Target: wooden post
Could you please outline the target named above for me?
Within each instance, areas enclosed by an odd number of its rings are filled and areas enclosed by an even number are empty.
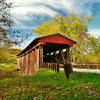
[[[55,65],[55,71],[57,71],[57,62]]]
[[[26,63],[25,74],[29,75],[28,74],[28,52],[26,55]]]
[[[66,50],[67,56],[66,54],[67,58],[67,63],[71,62],[71,54],[69,46]]]
[[[23,74],[24,62],[24,56],[22,56],[22,65],[21,70]]]
[[[16,68],[17,66],[17,71],[20,71],[21,70],[20,65],[20,58],[18,58],[17,60],[17,64]]]
[[[29,70],[29,74],[31,74],[32,62],[32,51],[31,49],[30,55],[30,59]]]
[[[29,74],[32,74],[34,71],[34,50],[32,50],[30,54],[30,63]]]
[[[57,73],[59,73],[59,64],[57,64]]]
[[[49,65],[48,64],[50,70],[50,63],[48,63]]]
[[[39,48],[39,68],[43,67],[43,45],[40,45]]]
[[[28,54],[28,76],[30,73],[30,51]]]
[[[26,55],[25,53],[23,60],[24,58],[23,69],[23,74],[25,74],[26,62]]]
[[[71,58],[71,56],[69,46],[66,51],[67,55],[66,54],[67,58],[67,62],[64,63],[64,70],[66,78],[67,80],[69,77],[69,75],[72,71]]]
[[[54,65],[54,71],[56,71],[56,62]]]
[[[55,69],[55,63],[53,63],[53,72]]]
[[[22,57],[20,57],[20,69],[22,69]]]

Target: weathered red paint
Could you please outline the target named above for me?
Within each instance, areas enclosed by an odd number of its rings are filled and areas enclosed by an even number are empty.
[[[68,46],[72,46],[76,43],[71,40],[61,35],[50,35],[52,36],[48,36],[40,39],[39,41],[41,44],[50,43],[63,44],[70,45]]]

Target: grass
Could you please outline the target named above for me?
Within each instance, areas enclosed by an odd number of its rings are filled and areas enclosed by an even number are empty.
[[[4,74],[0,74],[1,78],[0,76],[0,100],[2,99],[11,100],[99,100],[100,98],[100,76],[99,74],[85,73],[81,73],[75,72],[70,75],[70,79],[68,80],[65,79],[64,72],[62,71],[59,73],[53,72],[55,71],[47,70],[43,69],[41,70],[37,73],[33,75],[29,76],[23,76],[18,74],[14,69],[16,67],[12,67],[13,70],[10,70],[9,68],[9,72],[1,69],[1,73],[3,73]]]
[[[16,60],[17,60],[16,56],[20,50],[19,50],[0,48],[0,100],[99,100],[100,98],[100,74],[85,73],[81,73],[75,72],[70,75],[70,79],[68,80],[65,79],[64,72],[62,71],[59,73],[54,72],[54,71],[42,69],[37,73],[33,75],[29,76],[25,76],[19,75],[15,68],[16,64]]]

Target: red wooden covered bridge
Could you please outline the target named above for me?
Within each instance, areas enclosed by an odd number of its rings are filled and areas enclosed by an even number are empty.
[[[63,35],[58,34],[54,34],[52,35],[46,36],[38,38],[37,38],[30,43],[26,48],[17,55],[18,59],[17,68],[19,70],[24,74],[31,74],[36,72],[40,69],[38,68],[48,68],[56,71],[59,72],[59,69],[60,65],[64,63],[65,60],[68,63],[70,63],[70,58],[69,53],[70,47],[72,47],[76,42],[68,38],[63,36]]]

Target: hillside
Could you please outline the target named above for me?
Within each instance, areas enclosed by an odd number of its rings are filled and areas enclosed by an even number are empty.
[[[5,63],[16,63],[17,60],[16,57],[17,59],[16,55],[21,51],[18,49],[10,49],[4,48],[0,48],[0,64]]]
[[[17,61],[17,56],[16,55],[21,51],[18,49],[12,49],[4,48],[0,48],[0,72],[8,72],[11,70],[11,71],[14,70],[15,70],[15,68]],[[2,73],[0,73],[0,74],[1,74]]]

